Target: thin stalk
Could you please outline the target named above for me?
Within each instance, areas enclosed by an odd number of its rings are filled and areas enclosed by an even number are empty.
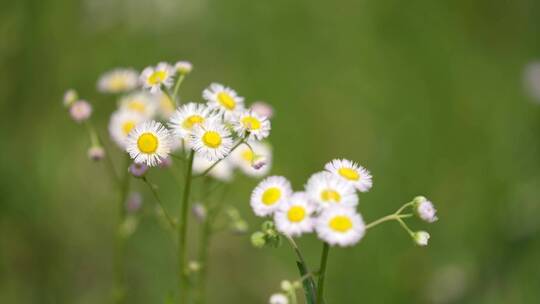
[[[327,265],[328,256],[330,247],[328,243],[325,242],[323,246],[319,271],[319,275],[317,287],[317,299],[316,297],[317,304],[323,304],[324,302],[324,290],[325,276]]]
[[[286,235],[285,236],[289,242],[294,251],[297,256],[298,260],[297,262],[301,277],[301,280],[303,284],[306,298],[306,303],[313,303],[315,296],[315,284],[304,258],[299,248],[294,239]],[[302,281],[307,280],[306,283]]]
[[[192,179],[192,169],[195,151],[191,149],[186,170],[186,178],[184,188],[183,196],[181,204],[178,228],[178,242],[179,246],[178,257],[179,277],[180,281],[179,285],[180,289],[180,304],[186,304],[188,299],[188,275],[186,271],[187,257],[187,229],[188,225],[187,221],[188,219],[189,201]]]
[[[395,214],[399,214],[405,209],[408,207],[413,205],[414,203],[414,201],[410,201],[412,202],[409,202],[405,204],[395,212]]]
[[[218,160],[213,163],[213,164],[200,174],[194,177],[202,177],[206,175],[218,164],[224,159],[227,157],[225,157],[223,158]],[[237,148],[243,143],[247,143],[243,140],[245,139],[241,139],[234,145],[228,154],[229,155]]]
[[[126,169],[122,177],[121,185],[119,193],[120,193],[119,197],[120,199],[118,207],[119,207],[116,235],[116,239],[114,259],[114,266],[115,288],[114,303],[121,304],[125,302],[125,236],[122,234],[121,229],[126,217],[125,202],[129,188],[130,178]],[[129,157],[126,156],[126,168],[129,164]]]
[[[403,218],[411,217],[413,215],[411,214],[392,214],[385,216],[368,224],[364,227],[367,229],[373,228],[374,227],[385,222],[393,220],[397,220]]]
[[[397,219],[396,219],[403,228],[413,237],[414,237],[414,233],[405,223],[399,216]]]
[[[168,223],[173,231],[175,227],[176,227],[175,222],[164,207],[164,206],[157,192],[156,187],[154,184],[150,183],[146,177],[144,176],[142,179],[148,186],[157,202],[161,212],[163,212]]]
[[[185,77],[185,75],[181,73],[177,80],[173,93],[173,98],[175,98],[171,101],[176,102],[176,98],[179,91],[179,89]],[[179,104],[177,103],[176,103],[177,105]]]

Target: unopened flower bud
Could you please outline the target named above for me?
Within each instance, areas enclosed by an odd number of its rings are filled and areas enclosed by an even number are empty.
[[[92,107],[87,101],[81,100],[74,102],[69,109],[70,115],[73,120],[79,123],[84,121],[88,119],[90,116],[92,112]]]
[[[273,221],[266,221],[262,223],[261,228],[263,232],[267,233],[267,232],[275,230],[275,226]]]
[[[189,272],[198,272],[201,268],[201,264],[199,262],[195,261],[190,261],[188,264],[188,268]]]
[[[93,146],[89,148],[88,152],[88,156],[91,160],[95,161],[99,161],[102,160],[105,156],[105,150],[100,146]]]
[[[68,108],[72,106],[78,98],[78,95],[76,91],[72,89],[68,89],[64,94],[63,99],[63,105]]]
[[[256,156],[252,162],[251,166],[256,170],[258,170],[264,167],[267,163],[267,158],[264,156]]]
[[[423,220],[429,223],[432,223],[438,220],[438,219],[436,215],[436,211],[437,211],[431,201],[427,200],[424,196],[419,196],[414,199],[414,211],[415,209],[417,215]]]
[[[416,244],[420,246],[426,246],[428,245],[428,241],[430,237],[430,235],[428,232],[424,231],[418,231],[414,233],[413,238]]]
[[[265,238],[265,234],[262,232],[258,231],[252,234],[250,239],[253,246],[257,248],[261,248],[265,246],[266,242]]]
[[[195,203],[194,205],[193,203],[192,211],[197,220],[201,221],[202,222],[206,219],[207,213],[206,207],[203,204],[199,203]]]
[[[291,282],[287,280],[283,280],[281,283],[281,289],[286,292],[290,292],[293,288],[292,284]]]
[[[257,101],[252,104],[251,109],[252,110],[256,113],[262,116],[266,117],[270,119],[273,115],[274,110],[273,109],[270,105],[262,101]]]
[[[175,68],[177,72],[183,75],[189,74],[192,70],[193,69],[193,65],[190,62],[186,61],[180,61],[175,64]]]
[[[129,167],[128,169],[129,173],[136,177],[140,178],[144,176],[148,169],[148,167],[146,164],[142,163],[132,163]]]
[[[269,300],[269,304],[289,304],[289,300],[287,296],[284,294],[280,293],[276,293],[271,296]]]

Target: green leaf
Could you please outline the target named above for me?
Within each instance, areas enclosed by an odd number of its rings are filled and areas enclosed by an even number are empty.
[[[303,280],[302,285],[303,283],[303,286],[307,304],[316,304],[315,297],[316,292],[315,291],[315,284],[312,277],[310,276]],[[307,273],[306,268],[304,264],[298,261],[297,262],[297,266],[299,270],[301,277],[303,277],[307,275]]]

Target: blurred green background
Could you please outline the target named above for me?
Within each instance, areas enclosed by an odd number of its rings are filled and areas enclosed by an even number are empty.
[[[103,134],[116,100],[96,92],[95,83],[101,73],[117,66],[132,66],[138,69],[162,61],[190,60],[196,67],[183,86],[182,99],[201,101],[201,90],[214,80],[232,86],[249,101],[266,100],[276,109],[271,138],[275,150],[273,173],[288,176],[297,189],[327,162],[336,157],[346,157],[360,162],[374,173],[374,189],[360,198],[360,210],[367,222],[387,214],[420,193],[430,198],[438,207],[440,220],[432,226],[415,220],[411,226],[433,234],[428,248],[418,248],[394,222],[374,229],[354,248],[332,250],[329,263],[327,297],[329,303],[535,303],[539,300],[540,220],[540,106],[524,92],[522,76],[525,65],[540,56],[540,1],[453,1],[362,1],[134,0],[19,0],[1,3],[0,18],[0,234],[0,303],[107,303],[112,282],[112,254],[116,207],[114,193],[102,166],[87,160],[88,139],[82,127],[72,122],[60,103],[65,89],[74,88],[95,106],[94,118]],[[215,236],[211,251],[209,303],[266,303],[270,294],[278,290],[280,280],[297,278],[293,252],[287,247],[258,250],[249,245],[249,235],[237,236],[225,233]],[[128,303],[160,303],[176,285],[174,247],[154,218],[144,218],[127,246]],[[239,208],[254,230],[262,222],[250,211],[247,198],[258,181],[238,176],[226,200]],[[178,188],[166,173],[152,172],[169,209],[175,212],[178,201]],[[311,266],[318,262],[320,244],[313,235],[299,240]],[[140,182],[133,183],[145,193],[145,206],[153,206],[152,198]]]

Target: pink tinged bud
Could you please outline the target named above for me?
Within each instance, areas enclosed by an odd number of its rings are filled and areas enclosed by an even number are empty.
[[[267,165],[267,158],[263,156],[257,156],[253,161],[251,165],[255,170],[259,170],[265,166]]]
[[[128,169],[129,173],[133,175],[135,177],[139,177],[139,178],[144,176],[148,169],[148,166],[143,163],[132,163],[129,167]]]
[[[134,193],[131,193],[126,201],[125,205],[127,212],[131,213],[135,213],[136,212],[141,208],[143,200],[141,194],[137,192],[132,192]]]
[[[88,149],[88,156],[91,160],[95,161],[99,161],[103,159],[105,156],[105,151],[102,147],[98,146],[94,146]]]
[[[160,167],[163,168],[167,168],[171,167],[172,163],[172,159],[169,157],[165,157],[167,158],[163,158],[159,164]]]
[[[88,119],[92,113],[92,109],[91,105],[87,102],[83,100],[81,100],[74,103],[73,103],[69,110],[71,118],[75,121],[80,123]]]
[[[204,205],[200,203],[195,203],[192,208],[192,211],[195,216],[197,219],[198,220],[202,222],[206,219],[207,213],[207,211]]]
[[[270,119],[273,115],[274,110],[273,109],[270,105],[266,103],[261,101],[256,101],[258,102],[254,102],[251,107],[251,110],[258,114],[262,116],[264,116]]]

